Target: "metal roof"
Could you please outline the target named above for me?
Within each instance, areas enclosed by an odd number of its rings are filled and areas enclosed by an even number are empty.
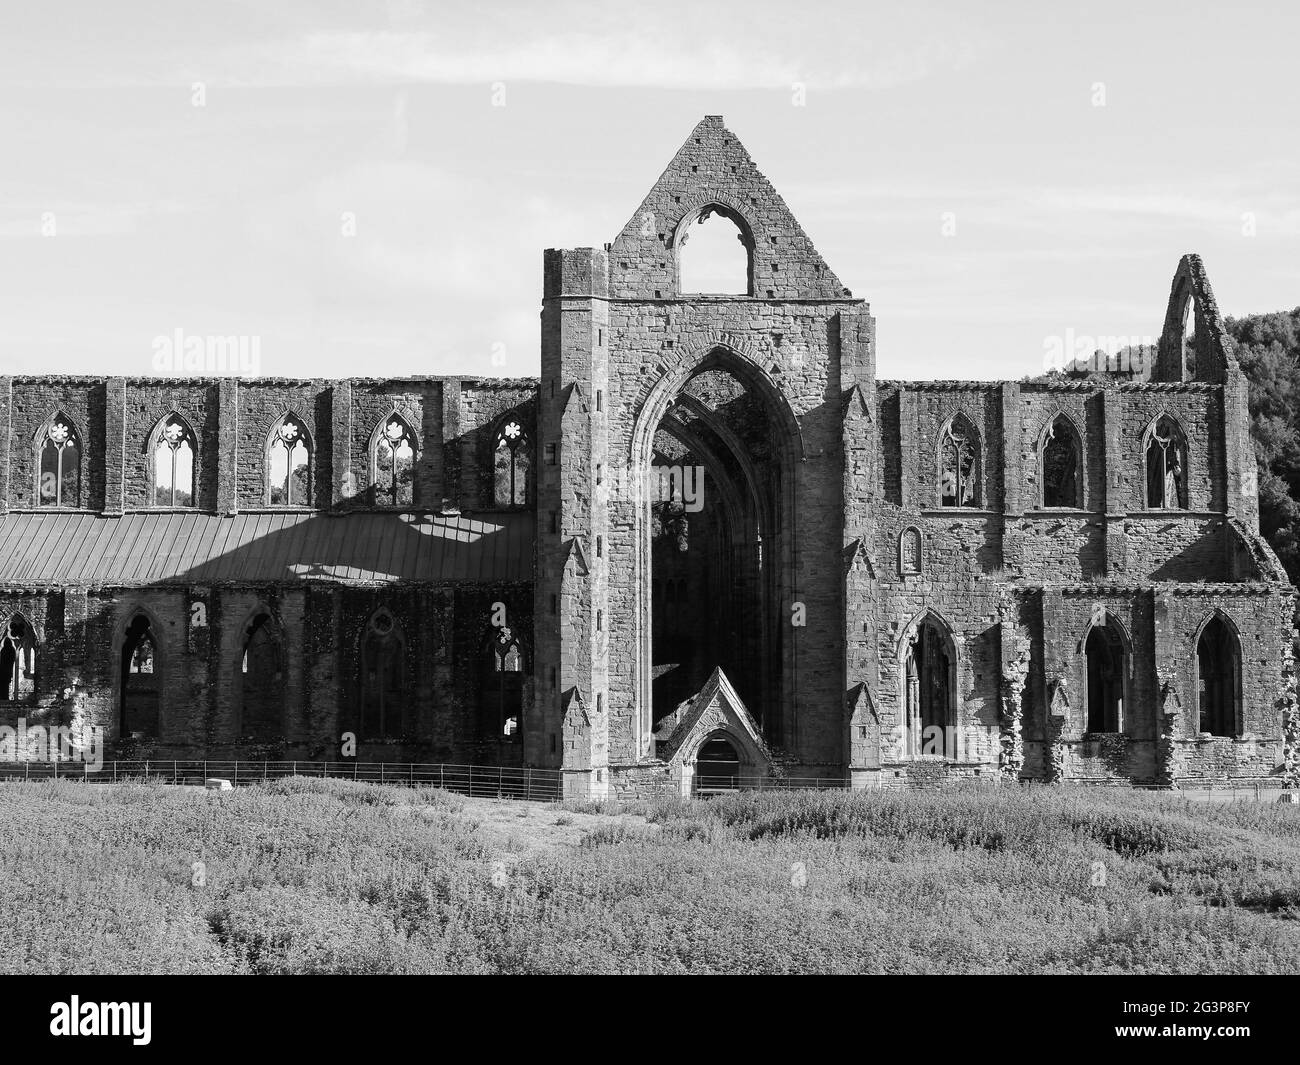
[[[161,583],[260,582],[321,578],[340,581],[511,582],[532,580],[534,529],[533,514],[521,512],[469,516],[370,512],[333,515],[314,512],[255,512],[228,516],[194,512],[137,512],[111,518],[88,512],[13,512],[0,519],[0,585],[145,585]]]

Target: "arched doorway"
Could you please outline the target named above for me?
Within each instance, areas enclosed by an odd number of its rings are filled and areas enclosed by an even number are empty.
[[[660,383],[648,398],[634,434],[631,455],[642,485],[637,515],[640,612],[637,694],[644,753],[651,753],[652,736],[659,721],[700,689],[716,667],[724,670],[770,740],[788,743],[787,687],[793,642],[789,615],[782,616],[782,604],[792,599],[793,464],[800,448],[798,425],[780,393],[751,362],[726,347],[716,347],[687,370]]]
[[[932,756],[954,759],[958,757],[956,698],[956,649],[948,626],[932,613],[928,613],[906,631],[903,642],[903,704],[905,712],[907,757],[912,758]]]
[[[725,734],[714,734],[705,740],[696,756],[693,781],[695,795],[707,795],[738,790],[741,782],[741,759],[736,747]]]
[[[120,664],[120,737],[145,739],[155,737],[159,734],[159,712],[161,677],[156,641],[149,618],[143,614],[137,614],[128,625],[124,634]]]
[[[1213,736],[1234,737],[1240,735],[1239,716],[1239,673],[1240,651],[1236,633],[1220,614],[1215,614],[1202,629],[1197,644],[1199,731]]]
[[[1087,664],[1087,732],[1092,733],[1118,733],[1122,731],[1126,668],[1127,664],[1123,640],[1111,623],[1092,627],[1085,642],[1085,652]]]
[[[283,671],[278,628],[270,613],[263,611],[253,616],[245,626],[242,653],[239,664],[240,703],[241,710],[240,738],[261,742],[270,741],[282,733],[284,697]]]

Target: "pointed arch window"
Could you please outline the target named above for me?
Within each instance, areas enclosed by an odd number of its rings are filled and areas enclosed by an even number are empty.
[[[909,757],[936,756],[956,758],[955,648],[948,629],[934,615],[927,615],[908,638],[905,656],[905,706],[907,717],[906,737]]]
[[[126,629],[121,653],[120,704],[120,733],[122,737],[150,738],[158,735],[161,679],[156,640],[149,618],[142,613],[135,616]]]
[[[1082,508],[1081,446],[1072,422],[1063,414],[1058,414],[1047,427],[1041,444],[1040,465],[1042,490],[1041,505],[1046,508]]]
[[[1177,422],[1170,415],[1162,415],[1148,432],[1146,446],[1146,504],[1149,509],[1187,509],[1187,449],[1185,437]]]
[[[484,665],[485,674],[482,693],[481,728],[483,738],[510,742],[519,741],[522,733],[522,694],[525,660],[519,636],[508,625],[493,629],[489,639]]]
[[[1202,630],[1197,646],[1199,731],[1213,736],[1234,737],[1239,735],[1239,692],[1240,648],[1235,632],[1222,616],[1216,614]]]
[[[504,420],[497,432],[494,448],[494,503],[500,507],[520,507],[528,504],[532,463],[532,450],[529,436],[522,419],[512,416]]]
[[[81,469],[82,447],[79,436],[71,420],[60,411],[45,424],[38,438],[39,481],[38,498],[40,506],[81,507]]]
[[[1127,660],[1124,643],[1113,623],[1109,622],[1092,627],[1085,642],[1085,652],[1087,668],[1087,699],[1088,733],[1118,733],[1122,731]]]
[[[9,620],[0,639],[0,683],[4,684],[0,695],[0,702],[26,702],[34,699],[36,691],[36,639],[30,624],[22,616],[15,616]]]
[[[403,630],[394,615],[385,608],[380,608],[370,618],[362,637],[361,656],[361,716],[360,731],[365,739],[399,739],[403,733],[406,692],[405,643]]]
[[[241,716],[241,737],[260,742],[270,741],[282,732],[283,710],[283,662],[278,627],[270,614],[264,611],[254,616],[245,627],[240,670]]]
[[[975,428],[964,414],[959,413],[953,417],[945,427],[940,440],[940,499],[942,507],[979,507],[979,437]]]
[[[154,439],[153,452],[154,480],[154,505],[162,507],[190,507],[194,505],[194,475],[197,446],[195,435],[186,421],[178,414],[171,414],[161,423]]]
[[[311,484],[312,452],[310,439],[302,422],[293,414],[285,414],[272,430],[268,448],[268,501],[270,505],[311,506]]]
[[[899,547],[899,567],[900,575],[905,576],[919,575],[922,571],[922,540],[920,530],[915,526],[904,529],[900,536]]]
[[[375,435],[372,448],[372,482],[375,486],[376,505],[389,506],[412,506],[416,447],[414,435],[408,423],[396,412],[389,416]]]

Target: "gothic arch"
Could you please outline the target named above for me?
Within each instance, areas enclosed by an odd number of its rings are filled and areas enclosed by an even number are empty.
[[[266,602],[259,601],[246,615],[238,630],[238,639],[232,664],[237,738],[251,737],[259,741],[269,740],[283,734],[285,721],[284,676],[288,661],[286,638],[282,620]]]
[[[67,414],[65,408],[57,408],[43,421],[33,437],[32,447],[35,488],[34,501],[37,506],[52,506],[58,508],[85,508],[87,503],[86,472],[86,438],[76,420]],[[47,441],[54,442],[55,436],[50,432],[56,424],[68,427],[64,439],[70,438],[75,448],[75,486],[70,493],[65,490],[64,476],[65,472],[64,459],[66,445],[60,444],[55,455],[57,465],[54,500],[49,503],[45,502],[42,491],[44,478],[47,472],[45,465],[45,448]],[[75,497],[73,502],[69,503],[64,501],[69,493]]]
[[[141,731],[148,738],[156,738],[163,733],[165,701],[163,697],[166,686],[169,651],[165,641],[165,630],[159,618],[149,607],[137,602],[127,603],[114,625],[113,642],[113,661],[118,664],[114,671],[114,720],[120,739],[127,739],[132,732]],[[128,641],[136,641],[144,634],[143,630],[133,638],[130,631],[137,626],[137,619],[144,619],[152,652],[152,683],[143,691],[128,692],[127,681],[128,673],[127,652],[135,650]],[[138,701],[128,708],[128,697],[132,694]],[[136,730],[133,726],[138,723],[154,726]]]
[[[378,419],[370,435],[367,447],[367,456],[369,483],[373,492],[375,505],[397,506],[416,506],[416,470],[423,451],[420,435],[414,426],[412,418],[394,405],[390,410]],[[392,444],[392,438],[387,435],[387,427],[395,420],[400,423],[412,451],[411,460],[411,499],[409,504],[394,502],[380,504],[379,499],[381,490],[379,464],[381,443]],[[391,497],[393,488],[388,489]]]
[[[1142,504],[1144,509],[1178,509],[1185,510],[1190,508],[1190,485],[1189,472],[1191,460],[1188,439],[1180,421],[1170,410],[1166,409],[1156,415],[1144,429],[1141,439],[1142,485]],[[1151,503],[1153,488],[1152,448],[1156,443],[1158,429],[1162,421],[1168,421],[1172,429],[1172,441],[1178,464],[1174,503],[1170,506],[1167,486],[1162,489],[1161,496],[1165,504],[1162,508]],[[1166,480],[1171,472],[1167,468],[1159,471],[1162,478]]]
[[[1084,662],[1084,714],[1088,733],[1124,733],[1132,687],[1134,663],[1131,637],[1119,616],[1107,609],[1091,618],[1076,648]]]
[[[1237,737],[1242,735],[1245,727],[1241,677],[1243,649],[1241,631],[1231,616],[1219,607],[1214,607],[1195,630],[1192,642],[1192,691],[1194,702],[1194,718],[1198,732],[1208,732],[1213,735]],[[1203,643],[1210,634],[1216,634],[1222,642],[1217,647],[1209,646],[1204,648],[1210,661],[1203,661]],[[1208,679],[1205,675],[1207,664],[1213,674]]]
[[[316,490],[315,483],[319,459],[310,421],[301,415],[295,407],[285,407],[273,420],[266,433],[263,452],[264,464],[264,503],[269,506],[285,505],[309,507],[314,505]],[[272,504],[272,451],[281,427],[290,417],[300,426],[302,442],[307,452],[306,481],[307,499],[301,502],[291,502],[287,504]],[[290,463],[288,479],[292,480],[292,467]]]
[[[1087,504],[1087,471],[1085,450],[1083,444],[1084,437],[1073,417],[1066,410],[1058,408],[1046,420],[1039,434],[1037,447],[1038,491],[1037,508],[1042,509],[1085,509]],[[1048,447],[1054,438],[1054,431],[1061,422],[1069,429],[1074,465],[1074,503],[1048,503],[1049,493],[1047,462]]]
[[[633,492],[634,516],[635,605],[630,636],[634,646],[632,698],[638,752],[647,753],[653,740],[654,723],[652,578],[653,560],[651,506],[640,475],[651,467],[656,431],[666,423],[671,407],[695,375],[716,368],[730,374],[759,401],[772,427],[774,480],[754,498],[771,509],[772,528],[760,528],[762,556],[766,564],[760,596],[768,603],[787,602],[796,597],[797,546],[786,530],[794,528],[795,501],[794,466],[804,458],[803,442],[794,413],[781,390],[752,357],[728,342],[711,339],[705,344],[678,349],[673,360],[659,363],[660,375],[643,394],[628,439],[628,470]],[[767,660],[775,680],[767,688],[773,719],[764,721],[764,728],[791,729],[786,689],[792,682],[796,634],[775,633],[770,617],[757,620],[761,635],[749,634],[773,649]],[[737,461],[745,478],[743,458]]]
[[[895,647],[898,669],[899,720],[902,725],[906,757],[915,758],[934,752],[927,749],[937,738],[927,735],[925,730],[936,727],[942,730],[942,753],[945,760],[961,760],[964,746],[960,728],[960,653],[954,629],[944,616],[931,606],[918,611],[902,630]],[[937,653],[937,660],[928,657]]]
[[[698,197],[679,217],[670,232],[668,246],[673,258],[674,271],[673,276],[674,292],[680,295],[682,291],[682,253],[694,224],[711,213],[732,223],[738,231],[746,256],[746,296],[755,296],[755,260],[756,246],[753,230],[743,210],[727,197],[711,194],[704,197]]]
[[[982,505],[985,490],[982,436],[976,422],[963,407],[958,407],[942,422],[936,447],[936,494],[939,507],[977,508]],[[960,447],[961,441],[970,445],[968,451]],[[969,463],[963,462],[963,455],[969,453]],[[948,481],[952,477],[951,492]],[[950,498],[955,499],[952,503],[946,502]]]
[[[142,449],[146,457],[150,479],[149,490],[150,506],[157,503],[158,473],[158,449],[163,440],[166,427],[174,418],[183,426],[185,439],[191,448],[190,491],[191,502],[188,507],[197,507],[199,502],[200,482],[200,444],[198,435],[194,429],[194,421],[180,410],[175,404],[156,420],[143,441]]]

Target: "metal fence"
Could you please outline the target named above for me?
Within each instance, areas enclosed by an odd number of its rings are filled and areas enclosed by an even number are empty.
[[[0,762],[0,780],[72,779],[96,783],[110,783],[128,780],[145,780],[169,784],[204,785],[207,779],[228,779],[234,787],[290,777],[332,778],[391,785],[436,787],[471,796],[556,801],[562,797],[562,774],[559,770],[513,767],[496,767],[433,763],[379,763],[308,761],[260,761],[166,760],[106,761],[96,770],[85,762]]]

